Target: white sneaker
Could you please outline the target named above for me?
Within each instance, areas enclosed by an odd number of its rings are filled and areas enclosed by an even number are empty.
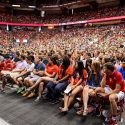
[[[35,100],[35,102],[39,102],[41,98],[41,97],[38,96]]]

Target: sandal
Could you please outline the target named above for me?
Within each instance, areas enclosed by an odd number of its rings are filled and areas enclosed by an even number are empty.
[[[27,97],[27,98],[31,98],[36,96],[37,95],[33,92],[31,92]]]
[[[68,112],[68,108],[66,111],[63,107],[61,110],[62,113],[67,113]]]
[[[87,109],[85,110],[84,110],[82,115],[85,116],[87,116],[88,112],[88,109]]]
[[[27,91],[22,95],[23,97],[27,96],[29,96],[27,95],[31,93]]]

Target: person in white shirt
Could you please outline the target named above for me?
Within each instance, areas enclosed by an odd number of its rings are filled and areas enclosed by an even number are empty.
[[[30,56],[28,57],[27,58],[27,62],[28,64],[26,68],[21,75],[19,75],[16,79],[16,81],[17,85],[21,88],[19,89],[18,89],[17,93],[18,93],[22,92],[25,88],[24,84],[22,83],[24,83],[24,79],[30,75],[32,74],[30,73],[34,70],[35,64],[32,62],[34,62],[33,58]]]
[[[15,77],[16,77],[22,74],[23,70],[24,71],[28,64],[27,63],[25,59],[25,56],[23,55],[20,56],[20,60],[18,63],[17,61],[16,68],[11,71],[2,71],[2,76],[3,74],[2,79],[1,93],[2,92],[4,92],[4,90],[8,81],[12,83],[12,84],[15,83]]]

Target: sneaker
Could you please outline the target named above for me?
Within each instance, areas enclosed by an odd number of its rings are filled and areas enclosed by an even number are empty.
[[[13,88],[15,88],[19,89],[19,86],[15,84],[14,83]]]
[[[111,114],[109,110],[104,110],[103,109],[102,114],[105,118],[107,118],[111,117]]]
[[[53,100],[52,99],[51,104],[57,104],[61,101],[59,100]]]
[[[49,97],[46,95],[42,95],[42,98],[45,100],[49,100]]]
[[[79,102],[77,102],[74,104],[74,108],[79,108],[80,106]]]
[[[27,89],[25,90],[29,92],[31,91],[31,88],[29,88]]]
[[[1,88],[0,93],[5,93],[5,91],[6,90],[2,89]]]
[[[105,118],[103,122],[103,125],[112,125],[111,122],[111,117],[109,118]]]
[[[41,99],[42,98],[38,96],[35,100],[35,102],[39,102]]]
[[[26,89],[24,88],[26,87],[22,87],[18,89],[17,94],[19,94]]]

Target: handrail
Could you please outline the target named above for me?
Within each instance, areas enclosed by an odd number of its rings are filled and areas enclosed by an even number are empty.
[[[115,17],[103,18],[99,19],[87,20],[82,21],[70,22],[65,23],[51,24],[32,24],[20,23],[6,22],[0,22],[0,25],[4,25],[19,26],[27,26],[30,27],[28,26],[32,27],[47,26],[47,27],[50,26],[61,26],[70,25],[83,24],[90,23],[105,22],[117,20],[120,20],[125,19],[125,16],[117,16]]]

